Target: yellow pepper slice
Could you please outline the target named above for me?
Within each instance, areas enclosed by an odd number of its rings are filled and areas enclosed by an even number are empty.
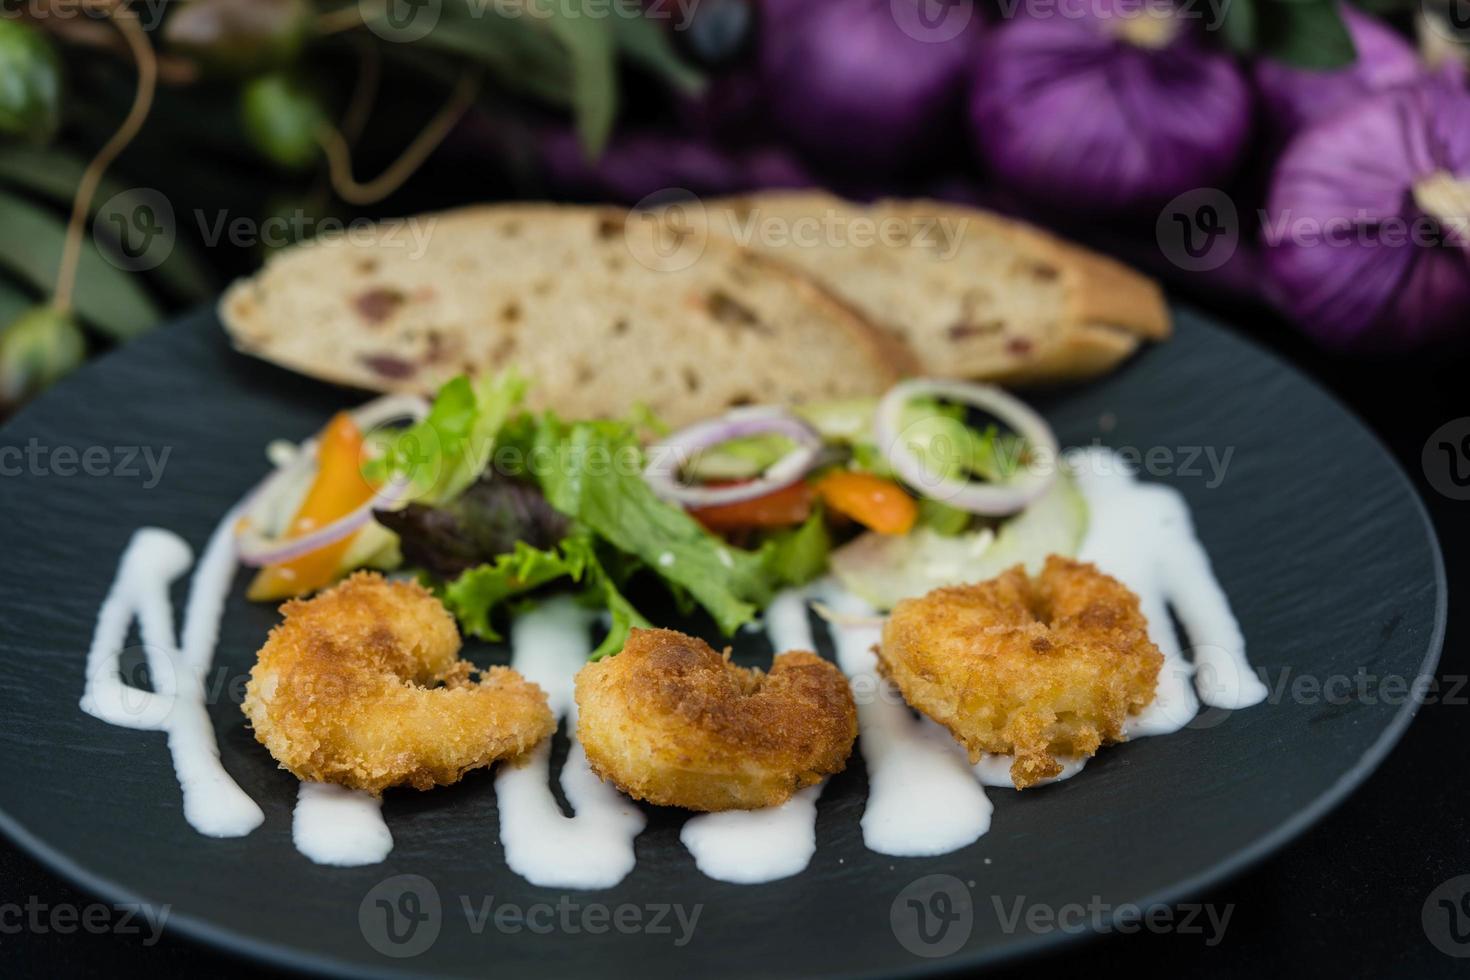
[[[369,500],[375,491],[361,473],[363,436],[349,415],[343,411],[331,420],[321,436],[318,451],[318,470],[305,498],[285,531],[284,537],[293,538],[309,533],[351,513]],[[337,578],[340,564],[356,535],[349,536],[287,562],[263,568],[251,583],[246,596],[253,601],[277,600],[307,594],[328,585]]]

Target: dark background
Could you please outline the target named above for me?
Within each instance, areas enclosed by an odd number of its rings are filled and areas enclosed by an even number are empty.
[[[1470,416],[1470,357],[1441,355],[1414,360],[1348,360],[1323,354],[1266,312],[1209,295],[1183,297],[1214,312],[1243,333],[1271,347],[1336,393],[1384,441],[1422,494],[1444,547],[1451,601],[1438,689],[1383,765],[1353,796],[1306,834],[1252,870],[1196,899],[1235,907],[1222,943],[1208,948],[1202,935],[1136,933],[1090,938],[992,975],[1021,977],[1037,970],[1082,974],[1105,962],[1108,968],[1147,976],[1166,969],[1192,977],[1324,975],[1417,977],[1465,976],[1470,961],[1449,957],[1431,945],[1421,924],[1421,912],[1431,892],[1447,879],[1470,873],[1470,821],[1465,806],[1470,775],[1466,738],[1470,691],[1458,688],[1470,670],[1470,617],[1455,599],[1470,583],[1470,556],[1462,545],[1470,534],[1470,502],[1454,501],[1435,491],[1426,478],[1420,454],[1431,433],[1452,419]],[[155,947],[144,946],[144,935],[0,934],[0,973],[8,977],[189,975],[268,976],[260,967],[168,934]],[[0,902],[84,905],[94,901],[6,843],[0,843]],[[1354,491],[1350,460],[1341,471],[1321,474],[1349,494]]]

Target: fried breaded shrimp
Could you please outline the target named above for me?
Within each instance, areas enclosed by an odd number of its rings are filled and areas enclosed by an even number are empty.
[[[578,735],[593,770],[631,796],[657,804],[702,811],[763,808],[782,804],[798,790],[844,768],[856,737],[856,710],[846,677],[832,664],[808,651],[786,652],[775,657],[769,673],[737,666],[701,640],[675,631],[634,629],[620,654],[586,666],[577,674]]]
[[[1101,744],[1124,740],[1124,718],[1150,703],[1164,657],[1149,638],[1137,595],[1094,566],[1052,555],[1039,576],[1031,579],[1020,566],[980,584],[938,589],[922,597],[899,602],[885,626],[879,654],[880,671],[894,682],[910,705],[950,730],[977,762],[982,753],[1015,754],[1010,776],[1020,789],[1061,773],[1058,756],[1093,755]]]
[[[418,583],[389,581],[364,571],[309,600],[290,601],[280,608],[286,619],[272,630],[252,671],[242,707],[258,739],[284,767],[303,780],[335,783],[377,794],[389,787],[407,784],[421,790],[456,782],[468,771],[526,752],[554,731],[555,723],[544,692],[509,668],[493,667],[473,681],[474,665],[458,658],[461,642],[452,616]]]

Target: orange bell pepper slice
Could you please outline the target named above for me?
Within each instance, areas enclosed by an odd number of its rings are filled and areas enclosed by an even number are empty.
[[[896,482],[866,473],[835,469],[816,483],[816,491],[827,507],[880,534],[899,535],[910,531],[918,519],[918,508],[914,499]]]
[[[285,538],[294,538],[313,531],[349,514],[371,499],[375,491],[361,473],[363,436],[349,415],[343,411],[331,420],[320,438],[318,453],[318,470],[305,498],[284,533]],[[252,601],[264,601],[304,595],[330,584],[338,576],[339,566],[356,535],[349,536],[286,562],[261,569],[251,584],[246,595]]]

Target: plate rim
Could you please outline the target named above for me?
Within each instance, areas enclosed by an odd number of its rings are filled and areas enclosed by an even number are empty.
[[[1422,699],[1409,698],[1355,763],[1311,802],[1245,846],[1192,875],[1135,902],[1140,908],[1169,905],[1235,878],[1285,847],[1337,808],[1370,777],[1399,742],[1422,706]],[[1432,560],[1435,590],[1434,624],[1417,677],[1434,676],[1441,659],[1448,615],[1448,581],[1437,527],[1419,490],[1377,431],[1325,384],[1259,340],[1226,326],[1218,316],[1178,300],[1168,302],[1172,314],[1183,314],[1249,348],[1307,385],[1353,422],[1367,436],[1369,445],[1383,457],[1409,497],[1424,529]],[[272,940],[254,937],[187,913],[170,914],[164,929],[201,947],[223,951],[246,961],[325,976],[391,978],[442,975],[419,970],[353,963]],[[999,966],[1100,939],[1106,931],[1090,927],[1083,930],[1039,933],[1005,947],[917,962],[900,973],[860,971],[850,975],[930,977]],[[0,806],[0,834],[63,881],[110,903],[151,904],[147,898],[107,876],[88,869],[62,851],[42,841]],[[2,437],[65,386],[75,385],[93,371],[102,370],[124,347],[118,347],[97,358],[42,397],[22,408],[0,428]],[[211,301],[167,319],[149,333],[188,328],[190,322],[217,320],[216,304]],[[1114,911],[1105,921],[1115,925],[1122,913]]]

